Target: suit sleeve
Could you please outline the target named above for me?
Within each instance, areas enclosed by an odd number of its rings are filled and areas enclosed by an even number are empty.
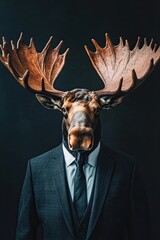
[[[129,229],[129,240],[143,240],[141,239],[149,240],[153,240],[152,232],[151,227],[151,223],[150,218],[149,209],[146,192],[141,178],[137,167],[136,160],[133,168],[131,180],[130,199],[130,210]]]
[[[35,240],[36,238],[36,232],[38,225],[38,220],[36,214],[36,210],[35,205],[33,187],[32,182],[32,178],[30,162],[29,160],[28,164],[25,178],[21,194],[19,206],[18,216],[18,220],[16,232],[16,240]]]

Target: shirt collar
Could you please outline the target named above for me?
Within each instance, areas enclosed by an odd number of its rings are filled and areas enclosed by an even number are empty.
[[[96,166],[97,161],[100,149],[100,141],[98,145],[89,155],[88,158],[88,164],[89,164],[94,167]]]
[[[93,167],[95,167],[97,162],[98,156],[100,149],[100,141],[98,145],[89,155],[88,158],[88,164],[89,164]],[[64,144],[62,145],[64,156],[65,162],[67,167],[72,164],[75,160],[75,157],[68,151],[64,145]]]
[[[64,145],[63,143],[62,148],[63,146],[63,151],[65,162],[67,167],[72,164],[72,161],[73,163],[75,161],[75,157],[68,151]]]

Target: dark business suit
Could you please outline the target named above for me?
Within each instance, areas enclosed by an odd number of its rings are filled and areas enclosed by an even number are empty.
[[[92,240],[144,240],[152,240],[150,229],[148,212],[144,190],[138,175],[134,159],[122,153],[114,151],[109,148],[102,145],[99,156],[98,161],[96,177],[93,192],[92,204],[88,222],[88,226],[86,226],[86,235],[85,239]],[[35,239],[37,226],[41,224],[43,231],[43,240],[78,240],[80,235],[77,233],[73,213],[73,207],[69,198],[69,193],[65,176],[64,159],[61,145],[54,149],[30,160],[28,164],[25,181],[22,191],[19,210],[19,216],[17,230],[16,240],[22,240]]]

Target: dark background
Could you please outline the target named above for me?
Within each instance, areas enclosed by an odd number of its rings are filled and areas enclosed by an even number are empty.
[[[55,36],[53,46],[54,48],[60,40],[64,39],[63,51],[70,46],[70,52],[64,69],[56,83],[57,88],[63,90],[68,90],[79,87],[95,90],[103,86],[98,76],[92,67],[83,46],[85,43],[93,50],[90,39],[95,38],[103,47],[105,43],[104,34],[108,32],[114,44],[118,44],[119,36],[129,40],[131,47],[133,47],[139,35],[143,37],[147,37],[148,41],[153,37],[155,42],[160,44],[160,27],[159,0],[148,1],[144,0],[135,1],[131,0],[121,1],[82,1],[64,0],[40,1],[0,0],[0,37],[5,36],[9,42],[12,38],[15,42],[22,30],[25,34],[26,43],[29,43],[29,39],[32,35],[35,40],[38,51],[41,51],[51,35]],[[0,239],[7,240],[15,239],[15,231],[17,216],[18,202],[24,178],[27,161],[32,157],[44,152],[55,146],[61,142],[61,124],[62,116],[60,112],[46,110],[40,105],[32,93],[25,91],[14,79],[6,68],[1,63],[0,68],[0,122]],[[160,180],[159,176],[160,166],[159,152],[160,120],[159,96],[160,88],[160,63],[146,81],[146,82],[130,95],[122,105],[110,111],[103,111],[101,114],[102,126],[102,138],[105,143],[112,147],[120,149],[136,157],[147,191],[155,240],[160,240],[160,209],[159,205],[160,201]]]

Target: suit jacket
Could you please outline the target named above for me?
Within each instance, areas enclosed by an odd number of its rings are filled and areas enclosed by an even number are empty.
[[[137,171],[136,162],[133,158],[120,152],[115,151],[105,146],[101,145],[94,187],[93,201],[85,240],[153,240],[150,229],[150,224],[146,199],[144,188]],[[44,240],[77,240],[78,238],[75,232],[75,228],[68,200],[68,189],[66,183],[62,146],[60,145],[52,150],[32,159],[28,162],[28,166],[20,200],[18,221],[16,235],[16,240],[31,240],[36,239],[36,232],[39,225],[42,227]]]

